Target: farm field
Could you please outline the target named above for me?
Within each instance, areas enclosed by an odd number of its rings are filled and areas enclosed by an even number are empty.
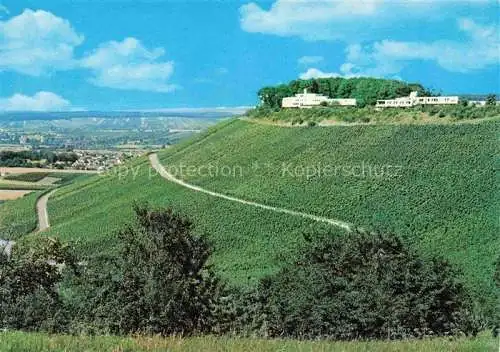
[[[83,180],[89,176],[88,174],[72,173],[44,172],[33,172],[27,173],[11,174],[0,179],[0,239],[17,239],[35,230],[37,225],[36,203],[37,199],[43,192],[55,187],[69,184],[77,180]]]
[[[47,172],[33,172],[29,173],[10,174],[2,178],[5,180],[17,181],[32,182],[38,182],[40,181],[49,175],[49,173]]]
[[[27,190],[0,190],[0,201],[13,200],[20,198],[31,192]]]
[[[79,178],[84,178],[92,175],[84,172],[80,173],[70,172],[66,173],[58,172],[45,172],[40,172],[23,173],[13,174],[9,174],[3,177],[0,177],[0,187],[3,186],[21,187],[25,186],[29,189],[34,188],[46,188],[46,186],[65,184],[73,181]]]
[[[42,173],[48,172],[51,173],[57,173],[84,174],[97,174],[97,171],[87,170],[76,170],[66,169],[62,170],[54,169],[32,168],[14,167],[0,167],[0,174],[4,175],[17,174],[29,174],[41,172]]]
[[[262,351],[274,351],[307,352],[316,351],[320,352],[335,351],[354,352],[371,351],[376,352],[409,351],[429,352],[442,351],[494,352],[498,350],[498,341],[486,335],[471,339],[460,338],[454,339],[440,338],[417,340],[394,341],[346,342],[312,341],[252,339],[248,338],[216,337],[194,337],[190,338],[172,337],[163,338],[157,337],[140,337],[86,336],[48,335],[39,333],[5,332],[0,334],[0,352],[60,352],[64,351],[83,352],[129,351],[133,352],[150,351],[194,352],[201,351],[209,352],[230,351],[239,352]]]
[[[439,126],[353,126],[347,127],[281,128],[234,120],[219,124],[197,138],[163,151],[159,155],[164,165],[199,167],[203,165],[227,166],[242,171],[241,177],[218,175],[209,176],[186,173],[181,178],[207,189],[270,205],[346,221],[365,228],[398,233],[426,252],[444,256],[462,269],[468,283],[485,305],[490,305],[495,293],[491,277],[499,243],[497,218],[499,199],[495,174],[498,122]],[[198,233],[207,234],[214,247],[213,263],[217,271],[233,285],[253,284],[258,279],[283,267],[293,251],[304,243],[303,233],[325,225],[290,215],[276,213],[194,192],[160,178],[144,157],[123,168],[117,169],[105,175],[91,177],[62,188],[49,200],[49,213],[52,227],[46,234],[74,241],[88,255],[113,249],[116,232],[132,219],[132,201],[148,202],[158,206],[170,206],[192,217]],[[311,165],[369,166],[388,165],[398,167],[400,174],[383,177],[361,177],[354,175],[315,176],[283,174],[282,163],[307,167]]]
[[[34,183],[24,183],[26,182],[18,183],[18,181],[17,181],[13,183],[9,181],[1,181],[0,179],[0,190],[42,190],[47,188],[46,186]]]
[[[37,216],[35,208],[37,198],[41,195],[42,191],[37,191],[15,200],[10,200],[0,204],[0,239],[16,239],[35,230],[37,226]]]

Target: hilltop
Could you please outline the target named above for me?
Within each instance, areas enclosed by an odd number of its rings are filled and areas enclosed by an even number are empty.
[[[262,107],[251,110],[244,117],[256,121],[254,122],[277,124],[287,126],[305,126],[341,124],[345,125],[362,124],[366,125],[373,124],[434,124],[475,123],[487,120],[498,120],[500,116],[500,106],[477,107],[471,106],[453,105],[455,106],[421,106],[403,109],[391,108],[382,110],[372,107],[355,108],[351,107],[318,107],[307,109],[273,109]]]
[[[420,84],[395,80],[371,78],[346,78],[337,77],[301,80],[293,80],[287,84],[265,87],[257,92],[260,102],[256,108],[247,112],[245,116],[252,119],[285,125],[348,124],[352,123],[361,124],[378,124],[382,123],[409,124],[435,123],[440,124],[461,121],[471,121],[483,119],[492,119],[500,117],[500,106],[495,103],[496,96],[492,94],[488,95],[486,100],[482,102],[483,106],[477,101],[468,101],[472,98],[478,99],[478,96],[442,97],[447,99],[440,104],[439,100],[440,93],[427,89]],[[385,104],[386,100],[390,100],[395,98],[404,99],[405,103],[401,106],[401,100],[395,108]],[[413,100],[417,97],[434,97],[437,102],[417,102]],[[284,98],[293,99],[283,105]],[[295,95],[304,91],[309,94]],[[383,105],[377,105],[379,101],[384,101]],[[488,99],[494,100],[487,103]],[[412,94],[414,98],[408,97]]]

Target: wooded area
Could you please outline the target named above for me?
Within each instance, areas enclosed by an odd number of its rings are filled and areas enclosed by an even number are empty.
[[[305,80],[294,80],[286,84],[264,87],[258,91],[258,95],[263,107],[278,108],[281,106],[281,101],[284,97],[288,97],[300,92],[307,88],[310,93],[316,93],[324,95],[330,98],[355,98],[358,102],[358,106],[363,107],[367,105],[374,105],[378,99],[391,99],[402,96],[407,96],[413,91],[417,91],[420,96],[430,96],[436,94],[425,88],[421,84],[415,83],[408,83],[398,80],[394,80],[371,78],[347,78],[336,77],[334,78],[324,78]]]

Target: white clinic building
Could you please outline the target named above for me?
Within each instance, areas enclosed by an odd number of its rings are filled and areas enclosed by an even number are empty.
[[[292,97],[287,97],[282,99],[282,108],[311,108],[315,106],[320,106],[324,102],[330,105],[336,104],[342,106],[356,106],[357,104],[356,99],[332,99],[320,94],[310,93],[307,92],[306,88],[302,94],[296,94]]]
[[[451,96],[429,97],[419,97],[417,92],[413,92],[407,97],[402,97],[394,99],[386,100],[377,100],[376,107],[380,108],[391,107],[410,107],[420,105],[457,105],[459,102],[459,96]]]

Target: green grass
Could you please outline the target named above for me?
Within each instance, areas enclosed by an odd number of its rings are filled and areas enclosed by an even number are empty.
[[[229,166],[242,171],[242,177],[184,175],[187,180],[203,187],[258,202],[342,220],[367,228],[398,233],[427,253],[442,255],[462,269],[468,285],[484,303],[493,299],[495,291],[492,281],[493,265],[500,244],[497,214],[500,207],[500,198],[496,173],[498,166],[498,122],[493,121],[474,124],[423,125],[390,125],[335,127],[285,128],[255,124],[242,121],[227,121],[216,126],[197,138],[161,152],[160,157],[165,165],[198,166],[202,165]],[[89,255],[112,249],[116,241],[114,234],[132,219],[131,203],[135,200],[148,201],[155,205],[170,206],[190,216],[195,221],[197,233],[207,233],[215,248],[212,260],[216,270],[233,284],[246,284],[278,270],[293,256],[289,254],[303,244],[303,232],[317,225],[308,220],[239,204],[197,193],[168,182],[151,172],[148,161],[143,158],[130,163],[129,173],[94,176],[60,189],[48,203],[52,227],[48,234],[75,241]],[[340,173],[335,176],[292,176],[282,172],[282,163],[300,167],[325,166],[350,167],[390,165],[400,167],[400,175],[392,177],[359,177]]]
[[[89,174],[70,173],[58,172],[52,172],[47,174],[48,177],[58,178],[60,180],[56,182],[56,185],[66,185],[78,180],[83,180],[89,177]]]
[[[89,176],[86,174],[71,173],[57,172],[32,172],[34,173],[17,174],[9,175],[2,178],[6,181],[17,181],[34,183],[39,181],[47,177],[51,177],[60,179],[55,184],[67,184],[79,179],[83,179]]]
[[[121,351],[138,352],[143,351],[196,352],[200,351],[209,352],[224,351],[245,352],[256,351],[267,352],[288,351],[292,352],[333,351],[356,352],[371,351],[375,352],[412,351],[431,352],[440,351],[498,351],[498,341],[486,335],[472,339],[462,338],[456,339],[436,338],[432,339],[397,341],[343,342],[283,340],[273,340],[242,338],[218,337],[209,336],[188,338],[174,337],[163,338],[159,337],[135,337],[49,335],[36,333],[6,332],[0,334],[0,352],[64,352],[68,351],[77,352],[92,352]]]
[[[21,198],[4,202],[0,204],[0,239],[17,239],[21,236],[31,232],[37,228],[37,217],[35,208],[36,206],[36,201],[42,192],[34,192]]]

